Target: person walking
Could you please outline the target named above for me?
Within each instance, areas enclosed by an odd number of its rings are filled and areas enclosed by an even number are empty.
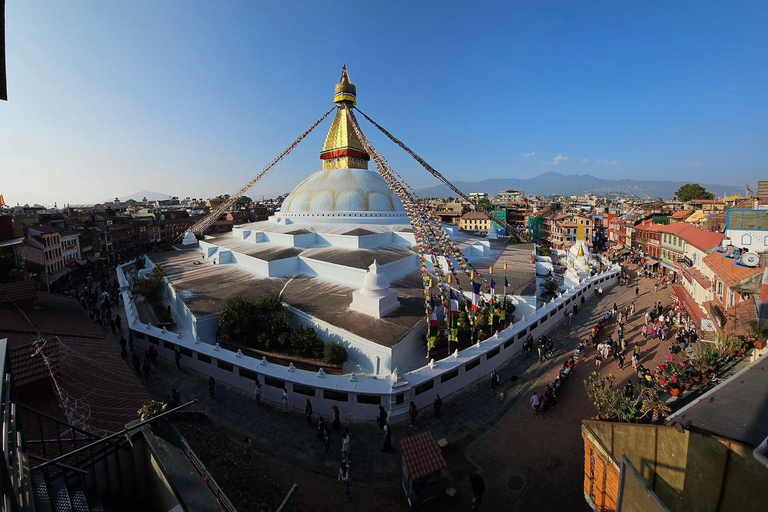
[[[132,362],[135,370],[138,375],[140,375],[142,370],[141,360],[138,354],[134,353],[133,357],[132,358]]]
[[[415,424],[418,411],[416,406],[414,402],[412,401],[411,400],[409,407],[409,415],[410,427],[414,427]]]
[[[261,395],[262,391],[261,389],[261,385],[258,379],[259,378],[257,378],[254,384],[254,391],[256,399],[256,402],[257,406],[260,406]]]
[[[603,358],[603,352],[598,350],[595,356],[596,367],[598,372],[599,373],[601,366],[601,365]]]
[[[332,428],[336,430],[337,430],[341,427],[340,420],[340,411],[338,407],[339,406],[333,405],[332,407],[332,411],[334,415],[334,419],[332,424]]]
[[[343,460],[340,466],[338,480],[344,484],[344,489],[343,494],[345,494],[348,502],[350,499],[350,487],[351,483],[350,470],[349,465]]]
[[[621,369],[622,371],[625,363],[625,356],[623,351],[617,351],[618,363],[620,371]]]
[[[599,298],[602,298],[603,294],[603,290],[601,286],[600,288],[599,286],[598,293]]]
[[[628,380],[624,390],[624,394],[626,398],[630,399],[630,400],[634,398],[634,387],[632,384],[631,380]]]
[[[498,373],[494,369],[491,373],[491,387],[492,391],[495,391],[495,389],[499,384],[500,379]]]
[[[657,281],[654,286],[654,292],[657,293],[658,293],[659,288],[659,284]]]
[[[442,401],[439,395],[435,394],[435,399],[433,404],[434,410],[434,418],[439,419],[441,415]]]
[[[122,333],[121,329],[122,323],[122,319],[119,314],[116,314],[115,321],[115,325],[118,332],[118,333]]]
[[[351,444],[350,437],[349,433],[347,429],[345,429],[343,434],[342,441],[342,456],[343,460],[348,461],[350,460],[350,452]]]
[[[538,343],[538,348],[539,362],[543,362],[545,358],[546,348],[546,341],[543,336],[539,338]]]
[[[246,436],[244,440],[244,456],[246,460],[251,460],[252,456],[252,444],[251,440],[249,436]]]
[[[284,387],[281,400],[282,402],[282,411],[287,414],[288,396],[287,389],[285,388]]]
[[[124,337],[121,336],[119,343],[122,351],[125,352],[126,350],[127,343]]]
[[[635,289],[635,294],[636,300],[639,296],[639,287],[638,285]]]
[[[145,357],[142,367],[143,372],[146,380],[152,380],[151,371],[151,366],[150,368],[149,360]]]
[[[378,424],[380,429],[383,429],[384,425],[386,425],[388,415],[385,408],[381,405],[379,405],[379,415],[377,418],[377,422]]]
[[[216,382],[214,377],[210,376],[208,381],[209,393],[211,398],[214,398],[215,390],[215,386]]]
[[[181,369],[180,360],[181,362],[181,354],[180,350],[178,346],[176,346],[175,351],[175,356],[174,354],[175,359],[175,363],[178,371]]]
[[[534,411],[536,416],[539,414],[541,406],[541,400],[539,396],[538,396],[536,392],[533,392],[533,393],[530,400],[531,407],[532,407]]]
[[[523,345],[523,349],[525,358],[528,358],[532,349],[534,339],[530,333],[525,340]]]
[[[387,423],[383,427],[383,434],[381,452],[388,453],[393,452],[394,450],[391,439],[391,429]]]
[[[134,337],[133,330],[129,329],[128,338],[128,345],[131,352],[133,353],[134,349]]]
[[[305,412],[305,417],[308,424],[311,428],[313,426],[312,419],[313,409],[310,401],[307,397],[306,401]]]
[[[480,508],[482,496],[485,490],[485,486],[484,481],[480,475],[475,472],[472,472],[469,477],[472,488],[473,497],[472,504],[472,512],[478,512]]]

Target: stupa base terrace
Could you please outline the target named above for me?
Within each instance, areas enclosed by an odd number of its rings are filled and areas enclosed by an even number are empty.
[[[314,328],[323,341],[338,343],[348,348],[349,360],[343,371],[375,375],[388,375],[396,368],[407,371],[422,365],[426,358],[423,286],[417,254],[410,247],[413,236],[407,225],[388,226],[320,225],[302,227],[275,225],[271,220],[237,226],[231,233],[201,240],[198,247],[187,250],[152,254],[146,257],[147,269],[158,264],[164,269],[167,283],[166,298],[178,327],[200,343],[216,344],[218,316],[229,298],[237,296],[253,298],[272,292],[281,293],[296,322]],[[458,233],[457,244],[468,257],[483,267],[507,263],[508,295],[518,305],[517,317],[533,312],[535,305],[535,268],[531,260],[533,244],[513,245]],[[364,280],[375,261],[382,276],[397,295],[400,306],[381,318],[350,309],[355,291],[364,288]]]

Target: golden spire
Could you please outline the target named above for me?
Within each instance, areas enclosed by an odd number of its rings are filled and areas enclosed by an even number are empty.
[[[346,66],[347,65],[343,65],[340,81],[335,87],[335,91],[334,102],[340,105],[345,104],[356,105],[356,88],[350,81]]]
[[[345,64],[342,69],[340,82],[335,86],[335,94],[334,101],[339,107],[324,144],[323,149],[320,154],[324,170],[341,169],[368,169],[369,156],[363,147],[350,122],[347,109],[340,107],[345,106],[350,107],[356,105],[356,88],[350,81]]]

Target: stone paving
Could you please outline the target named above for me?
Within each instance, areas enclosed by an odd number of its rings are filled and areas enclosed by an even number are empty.
[[[302,410],[283,413],[278,406],[264,402],[258,407],[253,397],[241,391],[222,384],[217,384],[214,398],[209,397],[207,377],[186,369],[177,370],[174,364],[160,359],[151,381],[142,380],[155,398],[164,400],[174,387],[181,395],[183,402],[196,397],[199,402],[190,408],[203,411],[227,428],[238,438],[251,437],[255,449],[283,465],[332,477],[336,476],[341,453],[341,431],[332,432],[330,453],[326,453],[322,442],[315,437],[316,428],[308,426]],[[404,422],[393,426],[393,444],[396,448],[400,439],[430,429],[436,439],[445,438],[456,448],[461,449],[477,439],[494,431],[514,406],[521,402],[527,403],[531,387],[544,375],[561,365],[572,353],[580,337],[584,336],[592,324],[592,318],[610,308],[618,295],[629,289],[614,287],[600,300],[593,296],[581,307],[571,326],[563,324],[549,332],[556,339],[556,351],[553,358],[540,364],[535,356],[526,359],[520,352],[499,370],[501,385],[492,393],[489,376],[482,378],[459,394],[447,398],[444,402],[441,419],[435,419],[431,408],[420,411],[415,428],[409,428]],[[374,483],[398,480],[401,469],[401,459],[398,454],[380,453],[381,432],[374,421],[342,424],[350,431],[353,461],[357,480]],[[471,469],[460,463],[462,458],[459,453],[454,477],[459,477]],[[330,411],[315,411],[314,420],[323,412],[327,422],[333,416]],[[106,334],[118,351],[119,335]],[[497,392],[505,392],[505,399],[498,398]],[[519,378],[514,382],[510,379],[513,375]]]

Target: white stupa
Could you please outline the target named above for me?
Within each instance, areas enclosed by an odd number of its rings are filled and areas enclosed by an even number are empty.
[[[395,310],[399,307],[399,303],[396,292],[390,288],[390,283],[386,275],[380,272],[380,268],[376,260],[374,260],[363,280],[362,288],[353,292],[353,299],[350,309],[377,318],[381,318]]]
[[[564,284],[566,287],[577,286],[584,279],[590,276],[590,266],[589,262],[590,252],[589,248],[586,243],[585,229],[581,224],[577,229],[577,236],[575,244],[569,248],[567,256],[567,269],[564,275]]]

